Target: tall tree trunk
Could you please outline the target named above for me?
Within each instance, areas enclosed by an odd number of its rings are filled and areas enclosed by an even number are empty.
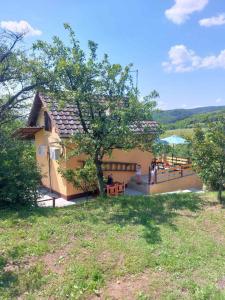
[[[218,193],[217,198],[220,203],[222,203],[222,191],[223,187],[220,182]]]
[[[102,166],[102,161],[97,158],[99,157],[96,157],[94,162],[96,167],[97,173],[98,184],[100,195],[101,196],[105,196],[105,193],[104,180]]]

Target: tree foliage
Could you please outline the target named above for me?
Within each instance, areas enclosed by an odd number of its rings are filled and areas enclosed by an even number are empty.
[[[97,190],[98,186],[97,178],[96,173],[96,168],[92,160],[91,161],[90,159],[85,162],[84,166],[76,169],[69,169],[61,168],[60,171],[64,178],[69,182],[76,188],[80,189],[84,192],[93,192]]]
[[[156,141],[156,143],[152,144],[152,149],[151,147],[152,152],[154,155],[154,157],[157,157],[165,155],[171,154],[172,150],[172,147],[170,145],[166,144],[160,143]]]
[[[71,154],[76,156],[82,153],[87,155],[95,163],[100,192],[104,195],[104,189],[102,165],[103,157],[107,154],[111,154],[113,149],[117,148],[130,149],[136,147],[149,148],[154,135],[148,134],[142,135],[135,133],[139,129],[146,131],[143,127],[142,121],[152,119],[152,111],[155,107],[155,103],[152,98],[159,96],[155,91],[141,102],[137,98],[138,92],[134,86],[132,80],[131,72],[132,65],[123,67],[119,64],[111,64],[106,54],[100,61],[97,57],[97,44],[92,41],[88,41],[88,56],[81,48],[74,32],[68,24],[64,24],[69,33],[70,45],[65,45],[58,37],[54,37],[52,43],[48,43],[40,41],[35,45],[35,49],[38,49],[39,53],[38,61],[42,61],[45,68],[43,74],[44,78],[51,78],[50,84],[45,85],[43,90],[62,106],[67,105],[72,105],[76,107],[77,115],[81,125],[80,132],[74,135],[72,141],[76,145],[76,149]]]
[[[159,121],[163,124],[165,124],[167,129],[175,129],[191,127],[195,127],[196,123],[207,123],[207,119],[214,121],[218,119],[219,115],[224,114],[225,108],[225,106],[209,106],[205,107],[200,107],[189,109],[178,109],[166,110],[156,111],[153,115],[155,120]]]
[[[225,118],[223,118],[218,121],[213,123],[209,123],[207,129],[203,131],[201,128],[197,128],[194,133],[193,144],[192,159],[194,168],[202,179],[205,184],[210,187],[216,187],[218,190],[218,199],[222,202],[222,194],[223,186],[225,182]]]
[[[35,204],[37,197],[37,189],[40,182],[40,176],[36,166],[35,155],[34,147],[29,143],[25,142],[12,138],[12,136],[2,130],[0,134],[0,158],[0,205],[22,205]]]
[[[165,128],[166,127],[168,129],[173,129],[192,128],[196,128],[196,126],[200,126],[202,127],[207,126],[208,123],[217,121],[223,117],[225,116],[225,110],[222,106],[220,111],[213,111],[213,112],[197,114],[179,121],[177,121],[171,124],[166,124]]]
[[[41,71],[40,65],[28,55],[26,51],[22,50],[21,44],[24,34],[20,34],[7,31],[0,31],[0,126],[6,122],[9,122],[13,118],[21,117],[24,113],[24,111],[27,107],[28,101],[32,95],[35,88],[44,84],[43,77],[41,82],[39,75]]]

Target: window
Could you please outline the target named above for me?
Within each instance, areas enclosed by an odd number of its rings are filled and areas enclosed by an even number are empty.
[[[46,154],[46,146],[44,145],[39,145],[38,150],[38,155],[41,156],[45,156]]]
[[[59,160],[60,158],[60,149],[55,147],[50,147],[50,158],[53,160]]]
[[[48,113],[46,112],[44,112],[44,122],[45,130],[47,131],[51,131],[52,130],[51,121],[51,120]]]

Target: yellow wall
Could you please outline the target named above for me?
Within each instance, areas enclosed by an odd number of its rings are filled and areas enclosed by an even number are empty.
[[[142,173],[142,175],[147,175],[148,173],[149,166],[153,158],[153,157],[152,153],[146,151],[142,151],[138,149],[134,149],[129,151],[119,150],[120,149],[116,150],[113,150],[112,155],[111,157],[108,156],[104,157],[103,161],[113,161],[117,162],[136,163],[141,165]],[[104,176],[108,176],[107,175],[112,173],[114,181],[124,182],[125,184],[128,183],[131,177],[134,176],[135,172],[117,171],[106,171],[108,172],[104,172]],[[67,162],[66,164],[68,168],[76,168],[82,166],[81,160],[82,161],[84,161],[88,158],[83,155],[84,156],[74,157],[68,161]],[[67,195],[72,195],[77,193],[81,193],[82,191],[74,189],[75,188],[71,185],[73,184],[68,183],[67,188]]]
[[[83,191],[76,189],[61,176],[58,171],[59,163],[56,161],[50,159],[50,176],[49,175],[49,147],[58,147],[62,149],[60,145],[60,140],[53,123],[52,125],[52,132],[48,132],[43,129],[36,133],[35,138],[36,150],[36,154],[37,162],[41,171],[42,175],[42,182],[44,186],[51,188],[55,191],[65,196],[69,196],[77,194],[84,192]],[[149,152],[144,152],[140,150],[136,149],[129,151],[124,151],[117,149],[119,150],[114,150],[111,157],[105,157],[103,161],[110,161],[132,163],[136,163],[141,165],[143,175],[148,174],[148,169],[152,159],[153,155]],[[103,173],[106,176],[112,173],[114,181],[117,181],[127,183],[134,174],[134,172],[116,171],[118,172],[111,171]],[[84,161],[88,158],[84,156],[74,157],[64,163],[67,168],[76,168],[82,166],[81,161]],[[38,116],[37,125],[40,126],[44,126],[44,111],[47,109],[43,106]],[[38,155],[38,146],[43,145],[47,146],[47,150],[44,156]],[[67,150],[64,151],[65,157],[67,154]],[[50,185],[50,178],[51,176],[51,187]]]
[[[57,147],[61,148],[60,143],[59,145],[60,139],[53,125],[52,132],[48,132],[43,129],[36,133],[35,137],[36,153],[36,159],[42,175],[42,184],[47,187],[50,188],[59,193],[65,195],[67,194],[67,184],[66,180],[62,178],[60,174],[58,173],[58,169],[59,165],[57,161],[50,159],[50,171],[49,170],[49,147]],[[37,126],[44,126],[44,114],[45,108],[41,109],[37,122]],[[39,145],[44,145],[48,148],[44,156],[38,155],[38,149]],[[50,179],[51,177],[51,187],[50,184]]]
[[[112,161],[121,162],[136,163],[140,165],[141,165],[141,169],[142,175],[147,175],[148,173],[149,167],[153,158],[153,157],[152,153],[146,151],[142,151],[138,149],[134,149],[129,151],[125,151],[117,149],[113,151],[112,156],[113,157],[106,157],[105,156],[104,161]],[[123,182],[128,183],[131,177],[135,175],[135,172],[125,172],[121,171],[117,172],[108,171],[103,173],[106,177],[108,174],[112,174],[115,181]]]
[[[172,180],[156,184],[150,185],[149,192],[151,194],[162,193],[176,191],[181,190],[192,189],[190,188],[202,189],[203,184],[202,183],[201,179],[195,174],[187,176],[186,176]]]
[[[66,160],[66,168],[71,169],[75,169],[83,166],[82,161],[84,161],[88,158],[84,155],[78,157],[74,157],[68,160]],[[71,183],[67,182],[67,196],[78,194],[83,192],[84,191],[74,188],[73,185]],[[74,146],[70,145],[69,149],[74,148],[72,147]],[[67,148],[66,152],[66,156],[68,152],[69,152]]]

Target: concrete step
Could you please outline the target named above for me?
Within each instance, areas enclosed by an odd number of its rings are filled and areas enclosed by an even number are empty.
[[[146,194],[139,191],[132,189],[131,189],[127,187],[125,190],[125,195],[134,196],[139,196],[144,195]]]
[[[141,184],[137,184],[134,180],[130,180],[132,181],[128,182],[128,188],[130,188],[130,189],[138,191],[144,194],[149,194],[149,185],[147,183],[143,182]]]

